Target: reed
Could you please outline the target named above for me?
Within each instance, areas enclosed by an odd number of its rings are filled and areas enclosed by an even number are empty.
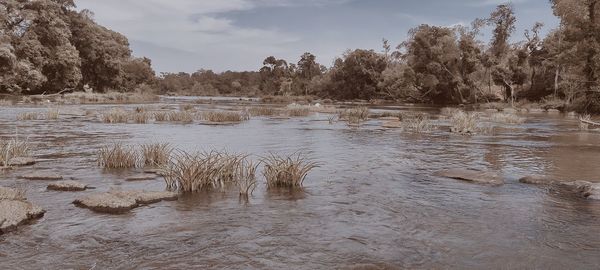
[[[155,167],[162,166],[168,164],[171,153],[173,150],[169,143],[154,143],[152,144],[143,144],[139,147],[141,147],[141,152],[145,167],[146,166]]]
[[[124,146],[121,144],[117,143],[110,146],[105,146],[101,148],[98,152],[97,159],[98,166],[102,167],[106,169],[123,169],[134,168],[138,167],[139,163],[139,154],[132,147]]]
[[[192,123],[194,120],[194,114],[188,111],[173,111],[168,113],[168,117],[169,121],[174,122],[188,123]]]
[[[211,122],[219,123],[228,122],[240,122],[244,121],[249,120],[249,115],[244,113],[239,112],[217,111],[210,111],[202,113],[201,118],[204,120]]]
[[[364,121],[368,120],[369,113],[369,109],[367,107],[363,106],[353,108],[344,110],[339,113],[339,119],[342,119],[348,121],[348,123],[353,124],[359,124]]]
[[[30,156],[30,152],[31,146],[27,139],[23,140],[19,139],[18,135],[15,135],[14,137],[7,140],[0,139],[0,163],[6,168],[11,159],[18,157],[26,157]]]
[[[153,113],[156,121],[163,122],[169,121],[169,112],[165,111],[157,111]]]
[[[402,128],[403,130],[412,132],[417,133],[431,132],[432,131],[434,127],[428,115],[422,114],[418,114],[418,115],[410,117],[408,116],[404,116],[403,119],[402,124]]]
[[[272,116],[279,115],[281,112],[282,111],[278,109],[273,107],[265,106],[261,106],[257,107],[252,107],[248,109],[248,112],[253,116]]]
[[[268,188],[279,187],[302,187],[304,181],[308,173],[313,169],[319,167],[319,164],[302,155],[300,152],[289,156],[280,156],[273,154],[271,154],[260,161],[265,164],[263,174],[266,179]]]
[[[193,104],[181,104],[180,106],[180,110],[183,111],[193,111],[195,107]]]
[[[119,108],[114,108],[109,111],[102,114],[102,119],[104,123],[127,123],[128,121],[129,116],[128,118],[129,113],[124,110]]]
[[[132,115],[133,122],[140,124],[147,124],[150,118],[150,114],[146,112],[137,112]]]
[[[51,108],[53,109],[49,109],[46,114],[46,119],[49,120],[55,120],[59,119],[60,114],[60,110],[57,108]]]
[[[240,196],[251,196],[257,185],[256,173],[258,165],[260,164],[260,162],[255,164],[254,162],[246,160],[247,159],[242,159],[237,165],[235,172],[236,180],[237,186],[238,184],[239,192]]]
[[[525,118],[517,116],[516,114],[506,113],[495,113],[490,116],[491,121],[499,123],[512,124],[522,124],[525,122]]]
[[[460,110],[453,113],[450,118],[451,132],[455,133],[464,134],[474,134],[478,132],[479,115],[476,113],[467,113]]]
[[[309,108],[303,107],[290,107],[292,108],[288,108],[287,111],[288,116],[293,117],[305,117],[309,115],[311,111],[310,110]]]
[[[35,120],[39,119],[39,114],[34,112],[25,112],[17,115],[17,120],[22,121]]]

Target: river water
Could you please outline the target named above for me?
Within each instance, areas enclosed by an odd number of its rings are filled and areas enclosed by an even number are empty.
[[[170,124],[105,124],[93,117],[82,116],[84,108],[103,112],[111,106],[93,105],[64,106],[60,121],[15,121],[17,113],[46,109],[21,107],[0,108],[0,135],[28,137],[38,158],[49,159],[30,168],[21,168],[0,174],[0,186],[26,187],[28,199],[48,211],[42,219],[0,237],[0,269],[366,269],[598,269],[600,265],[600,203],[575,197],[560,190],[520,184],[517,179],[525,175],[542,174],[555,179],[600,181],[600,132],[580,131],[576,119],[558,114],[526,114],[527,120],[522,126],[501,128],[494,134],[468,137],[450,134],[442,128],[426,134],[417,134],[391,129],[382,129],[380,121],[372,120],[359,129],[347,127],[344,123],[329,124],[326,114],[277,121],[259,117],[235,126],[214,126]],[[100,214],[74,206],[71,202],[80,196],[113,188],[163,190],[165,186],[161,179],[147,182],[127,182],[123,179],[136,171],[106,172],[96,166],[95,157],[98,148],[114,142],[132,144],[166,142],[186,151],[215,149],[250,154],[255,159],[270,152],[285,154],[302,151],[323,165],[309,174],[303,191],[268,191],[262,183],[248,201],[240,200],[235,190],[181,196],[178,200],[141,207],[123,215]],[[22,180],[17,177],[33,170],[58,172],[66,178],[72,178],[97,188],[81,193],[46,192],[48,182]],[[436,172],[448,168],[475,168],[500,172],[507,182],[502,186],[476,185],[435,176]],[[437,109],[412,107],[389,107],[380,109],[418,110],[433,113]],[[175,100],[150,106],[178,108]],[[220,109],[219,105],[198,105],[199,109]]]

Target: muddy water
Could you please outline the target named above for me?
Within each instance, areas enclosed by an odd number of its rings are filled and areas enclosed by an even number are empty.
[[[502,129],[494,136],[461,137],[440,130],[427,134],[413,134],[379,128],[380,122],[371,121],[359,129],[350,129],[342,123],[330,125],[325,114],[287,120],[256,118],[236,126],[214,126],[167,124],[104,124],[91,117],[63,114],[60,121],[14,121],[17,113],[44,109],[19,107],[0,109],[0,136],[12,136],[17,131],[35,145],[35,155],[48,160],[31,168],[14,170],[0,175],[0,185],[26,187],[29,199],[48,210],[44,218],[15,232],[0,236],[0,269],[324,269],[351,268],[359,265],[398,269],[598,269],[600,262],[600,203],[576,198],[562,191],[519,184],[517,178],[531,174],[544,174],[557,179],[600,181],[600,133],[579,132],[577,121],[561,115],[529,114],[523,126]],[[148,182],[125,182],[123,178],[136,172],[105,172],[95,166],[95,152],[99,147],[116,141],[128,144],[168,142],[181,149],[192,150],[224,149],[259,156],[269,152],[286,153],[302,150],[323,164],[308,175],[304,192],[267,191],[262,184],[248,202],[239,200],[235,191],[199,194],[136,209],[126,215],[103,215],[70,204],[78,196],[111,188],[161,190],[165,187],[161,179]],[[468,167],[500,171],[508,183],[499,187],[480,186],[433,176],[438,169]],[[64,193],[45,191],[47,182],[21,180],[16,177],[33,170],[51,170],[97,188],[83,193]],[[63,110],[83,114],[83,109],[106,110],[111,106],[64,106]],[[433,111],[425,108],[399,108],[403,109]],[[220,106],[200,105],[212,109]]]

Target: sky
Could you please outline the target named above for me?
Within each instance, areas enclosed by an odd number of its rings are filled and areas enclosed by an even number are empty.
[[[211,69],[218,72],[229,70],[238,71],[259,69],[267,56],[273,56],[295,63],[304,52],[310,52],[317,56],[317,61],[327,66],[349,49],[373,49],[381,52],[383,38],[387,39],[395,46],[406,39],[408,30],[421,24],[448,26],[460,24],[467,25],[476,18],[485,18],[502,0],[258,0],[75,0],[79,9],[88,9],[95,13],[95,22],[128,36],[134,56],[145,56],[151,58],[156,72],[193,72],[200,69]],[[513,0],[517,19],[517,31],[513,38],[521,40],[524,31],[538,21],[545,24],[544,31],[548,31],[558,26],[558,20],[554,16],[547,0]],[[484,35],[481,40],[490,39]]]

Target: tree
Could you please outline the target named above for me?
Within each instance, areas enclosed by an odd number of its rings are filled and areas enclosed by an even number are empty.
[[[321,66],[316,62],[316,58],[313,54],[306,52],[301,57],[297,65],[298,83],[300,85],[300,89],[304,91],[304,95],[308,95],[308,91],[309,89],[308,85],[311,80],[316,76],[321,75]]]
[[[379,91],[378,84],[381,78],[381,73],[386,69],[387,65],[386,59],[383,55],[379,54],[372,50],[366,50],[359,49],[346,52],[342,58],[335,61],[334,67],[330,70],[331,74],[331,81],[332,85],[328,95],[335,98],[344,99],[371,99],[379,96]]]

